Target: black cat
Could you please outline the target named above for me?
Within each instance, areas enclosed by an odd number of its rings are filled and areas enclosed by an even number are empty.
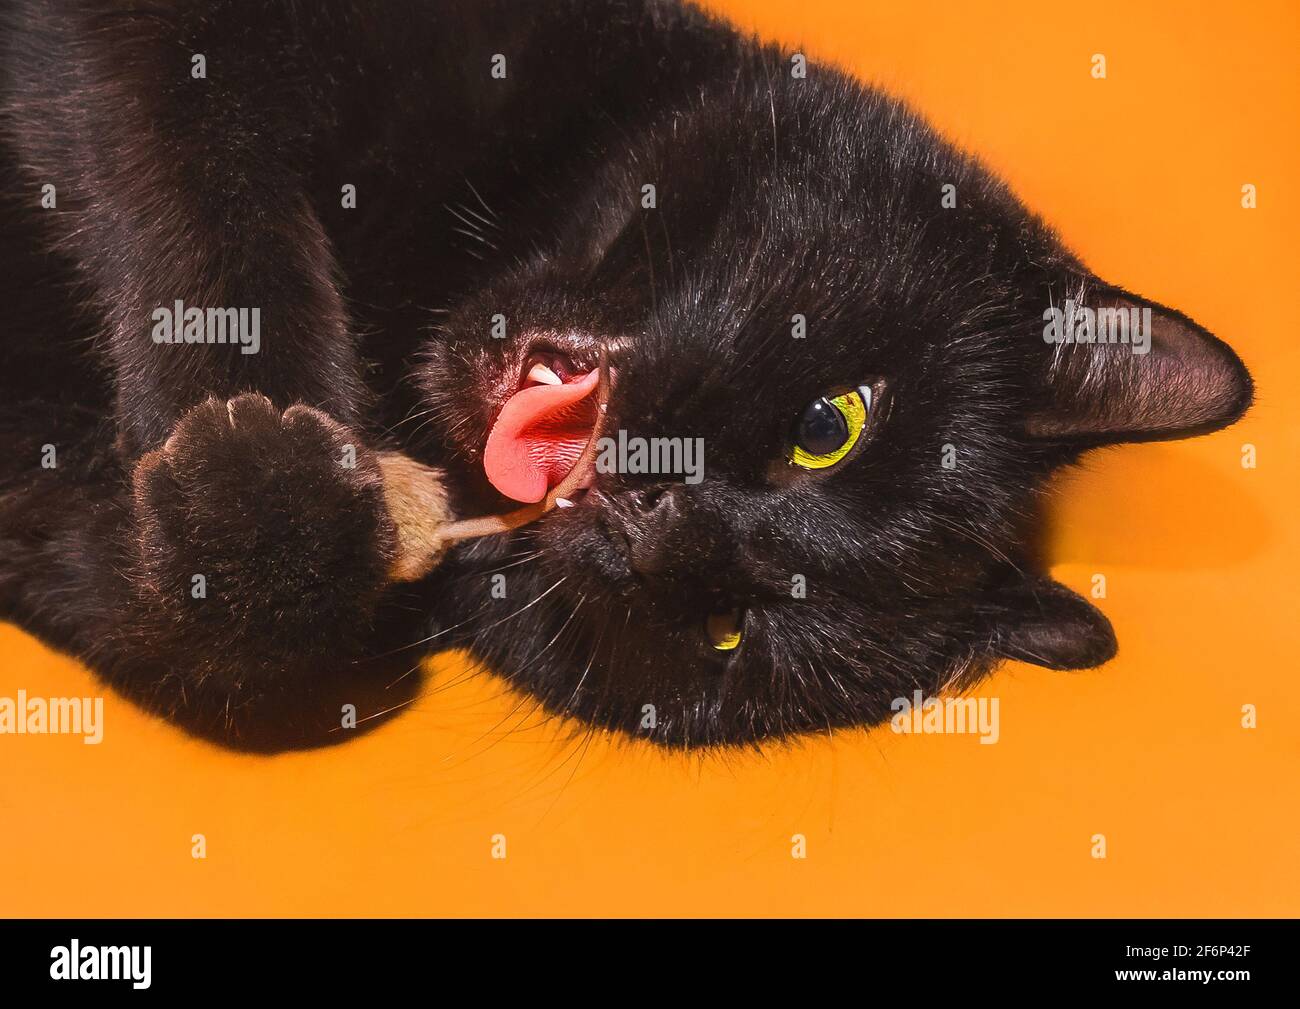
[[[413,696],[422,654],[461,645],[548,709],[673,746],[727,744],[885,719],[893,698],[969,684],[1007,656],[1062,670],[1099,665],[1116,651],[1109,622],[1083,599],[1047,578],[1036,552],[1038,492],[1050,473],[1096,445],[1201,434],[1237,420],[1252,399],[1250,377],[1230,348],[1180,314],[1098,280],[1001,183],[896,101],[837,72],[749,40],[690,6],[656,0],[268,4],[6,0],[0,20],[0,265],[7,316],[0,398],[0,612],[83,659],[120,690],[194,731],[238,746],[269,749],[339,740],[343,704],[374,720]],[[443,468],[457,514],[494,514],[553,487],[599,420],[587,391],[603,348],[614,382],[601,432],[622,446],[703,450],[697,466],[601,465],[585,493],[515,533],[465,543],[420,583],[390,585],[399,532],[385,502],[383,452]],[[208,310],[233,327],[216,343]]]

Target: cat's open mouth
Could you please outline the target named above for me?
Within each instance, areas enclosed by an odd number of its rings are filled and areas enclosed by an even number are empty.
[[[600,418],[599,387],[600,369],[549,345],[535,344],[524,358],[517,389],[502,406],[488,436],[483,457],[485,474],[493,486],[506,497],[525,503],[537,503],[569,476],[582,456]],[[588,459],[585,473],[577,475],[579,489],[589,486],[595,473]]]

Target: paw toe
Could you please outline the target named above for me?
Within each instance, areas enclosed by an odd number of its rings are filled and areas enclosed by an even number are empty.
[[[280,413],[270,399],[263,395],[255,393],[244,393],[227,400],[225,406],[226,418],[229,428],[242,434],[279,428],[280,423]]]

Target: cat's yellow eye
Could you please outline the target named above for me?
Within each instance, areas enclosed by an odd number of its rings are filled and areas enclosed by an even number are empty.
[[[711,615],[707,618],[705,626],[706,634],[712,647],[719,651],[730,651],[736,649],[741,642],[744,617],[743,611],[735,610]]]
[[[822,397],[810,404],[795,422],[790,459],[793,464],[808,469],[822,469],[835,465],[850,452],[860,437],[868,419],[871,407],[872,390],[870,386],[862,386],[855,390],[832,397]]]

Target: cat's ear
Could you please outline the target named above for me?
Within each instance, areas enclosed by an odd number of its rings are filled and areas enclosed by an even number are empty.
[[[1179,312],[1120,289],[1087,283],[1076,300],[1055,298],[1043,314],[1042,336],[1045,354],[1040,404],[1027,421],[1028,432],[1035,437],[1110,442],[1170,439],[1205,433],[1232,423],[1244,413],[1253,398],[1253,383],[1244,365],[1229,346]]]
[[[992,629],[988,653],[999,658],[1015,659],[1057,670],[1085,669],[1100,665],[1116,655],[1117,642],[1109,620],[1098,610],[1077,594],[1049,578],[1035,577],[1008,586],[1001,591],[991,611]]]

